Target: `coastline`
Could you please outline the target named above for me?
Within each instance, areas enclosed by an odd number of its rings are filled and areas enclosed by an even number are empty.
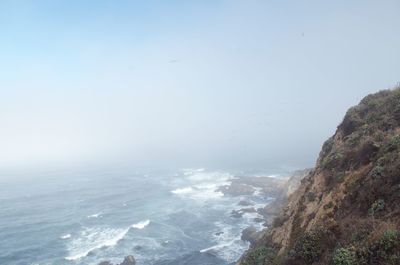
[[[264,176],[238,175],[223,179],[223,181],[219,181],[217,186],[212,186],[214,194],[219,194],[221,197],[234,199],[237,201],[236,208],[230,211],[229,215],[233,221],[245,218],[250,221],[251,225],[241,228],[240,240],[244,241],[251,247],[262,235],[264,230],[270,226],[272,222],[279,214],[288,197],[300,185],[300,180],[310,172],[310,169],[303,170],[298,170],[288,174],[277,176],[278,175]],[[182,262],[190,262],[190,264],[214,264],[216,257],[214,251],[225,245],[215,245],[198,251],[198,253],[194,253],[178,258]],[[176,189],[172,191],[175,195],[189,197],[196,193],[192,187],[185,187]],[[175,264],[175,260],[170,261],[166,260],[156,264],[165,265]],[[225,232],[222,226],[221,230],[216,232],[213,236],[223,236]],[[106,260],[97,264],[101,265],[111,265],[113,264]],[[253,200],[254,196],[260,199],[256,202]],[[134,258],[134,253],[130,256]],[[236,264],[236,261],[230,264]],[[126,265],[122,263],[119,265]]]

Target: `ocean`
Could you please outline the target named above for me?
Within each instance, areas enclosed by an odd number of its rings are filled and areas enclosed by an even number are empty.
[[[15,265],[45,265],[49,264],[66,265],[97,264],[102,261],[122,262],[124,256],[134,255],[139,265],[178,265],[183,264],[200,265],[226,265],[234,263],[248,247],[248,242],[241,241],[241,230],[252,225],[262,230],[262,224],[253,220],[260,215],[256,212],[245,213],[240,219],[232,217],[232,211],[240,209],[239,201],[245,200],[261,207],[265,204],[266,198],[256,192],[252,194],[239,196],[227,196],[217,189],[228,184],[236,176],[231,172],[200,169],[138,171],[125,169],[107,169],[45,170],[27,173],[2,172],[0,180],[0,264]]]

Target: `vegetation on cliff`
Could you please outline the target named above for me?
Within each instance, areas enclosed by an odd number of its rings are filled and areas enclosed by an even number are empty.
[[[400,88],[392,90],[386,90],[367,96],[356,106],[349,109],[334,135],[324,143],[315,168],[302,182],[298,190],[291,195],[287,204],[273,224],[241,259],[240,264],[245,265],[290,264],[298,265],[309,264],[355,265],[368,264],[400,264]]]

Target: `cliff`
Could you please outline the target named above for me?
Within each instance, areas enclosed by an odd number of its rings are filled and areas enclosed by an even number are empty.
[[[298,189],[290,195],[288,201],[278,217],[274,220],[270,228],[262,232],[260,237],[238,263],[242,265],[291,264],[331,264],[338,265],[373,264],[400,264],[400,88],[382,91],[364,98],[357,106],[350,108],[333,136],[324,143],[315,167],[302,181]]]

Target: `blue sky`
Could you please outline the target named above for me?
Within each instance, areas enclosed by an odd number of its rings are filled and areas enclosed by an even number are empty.
[[[392,87],[400,81],[400,23],[398,16],[400,5],[399,1],[295,1],[181,1],[0,1],[0,118],[0,159],[4,165],[13,164],[64,161],[134,161],[137,165],[208,166],[212,167],[267,168],[272,166],[295,167],[312,166],[324,140],[332,134],[347,108],[355,104],[366,94]]]

